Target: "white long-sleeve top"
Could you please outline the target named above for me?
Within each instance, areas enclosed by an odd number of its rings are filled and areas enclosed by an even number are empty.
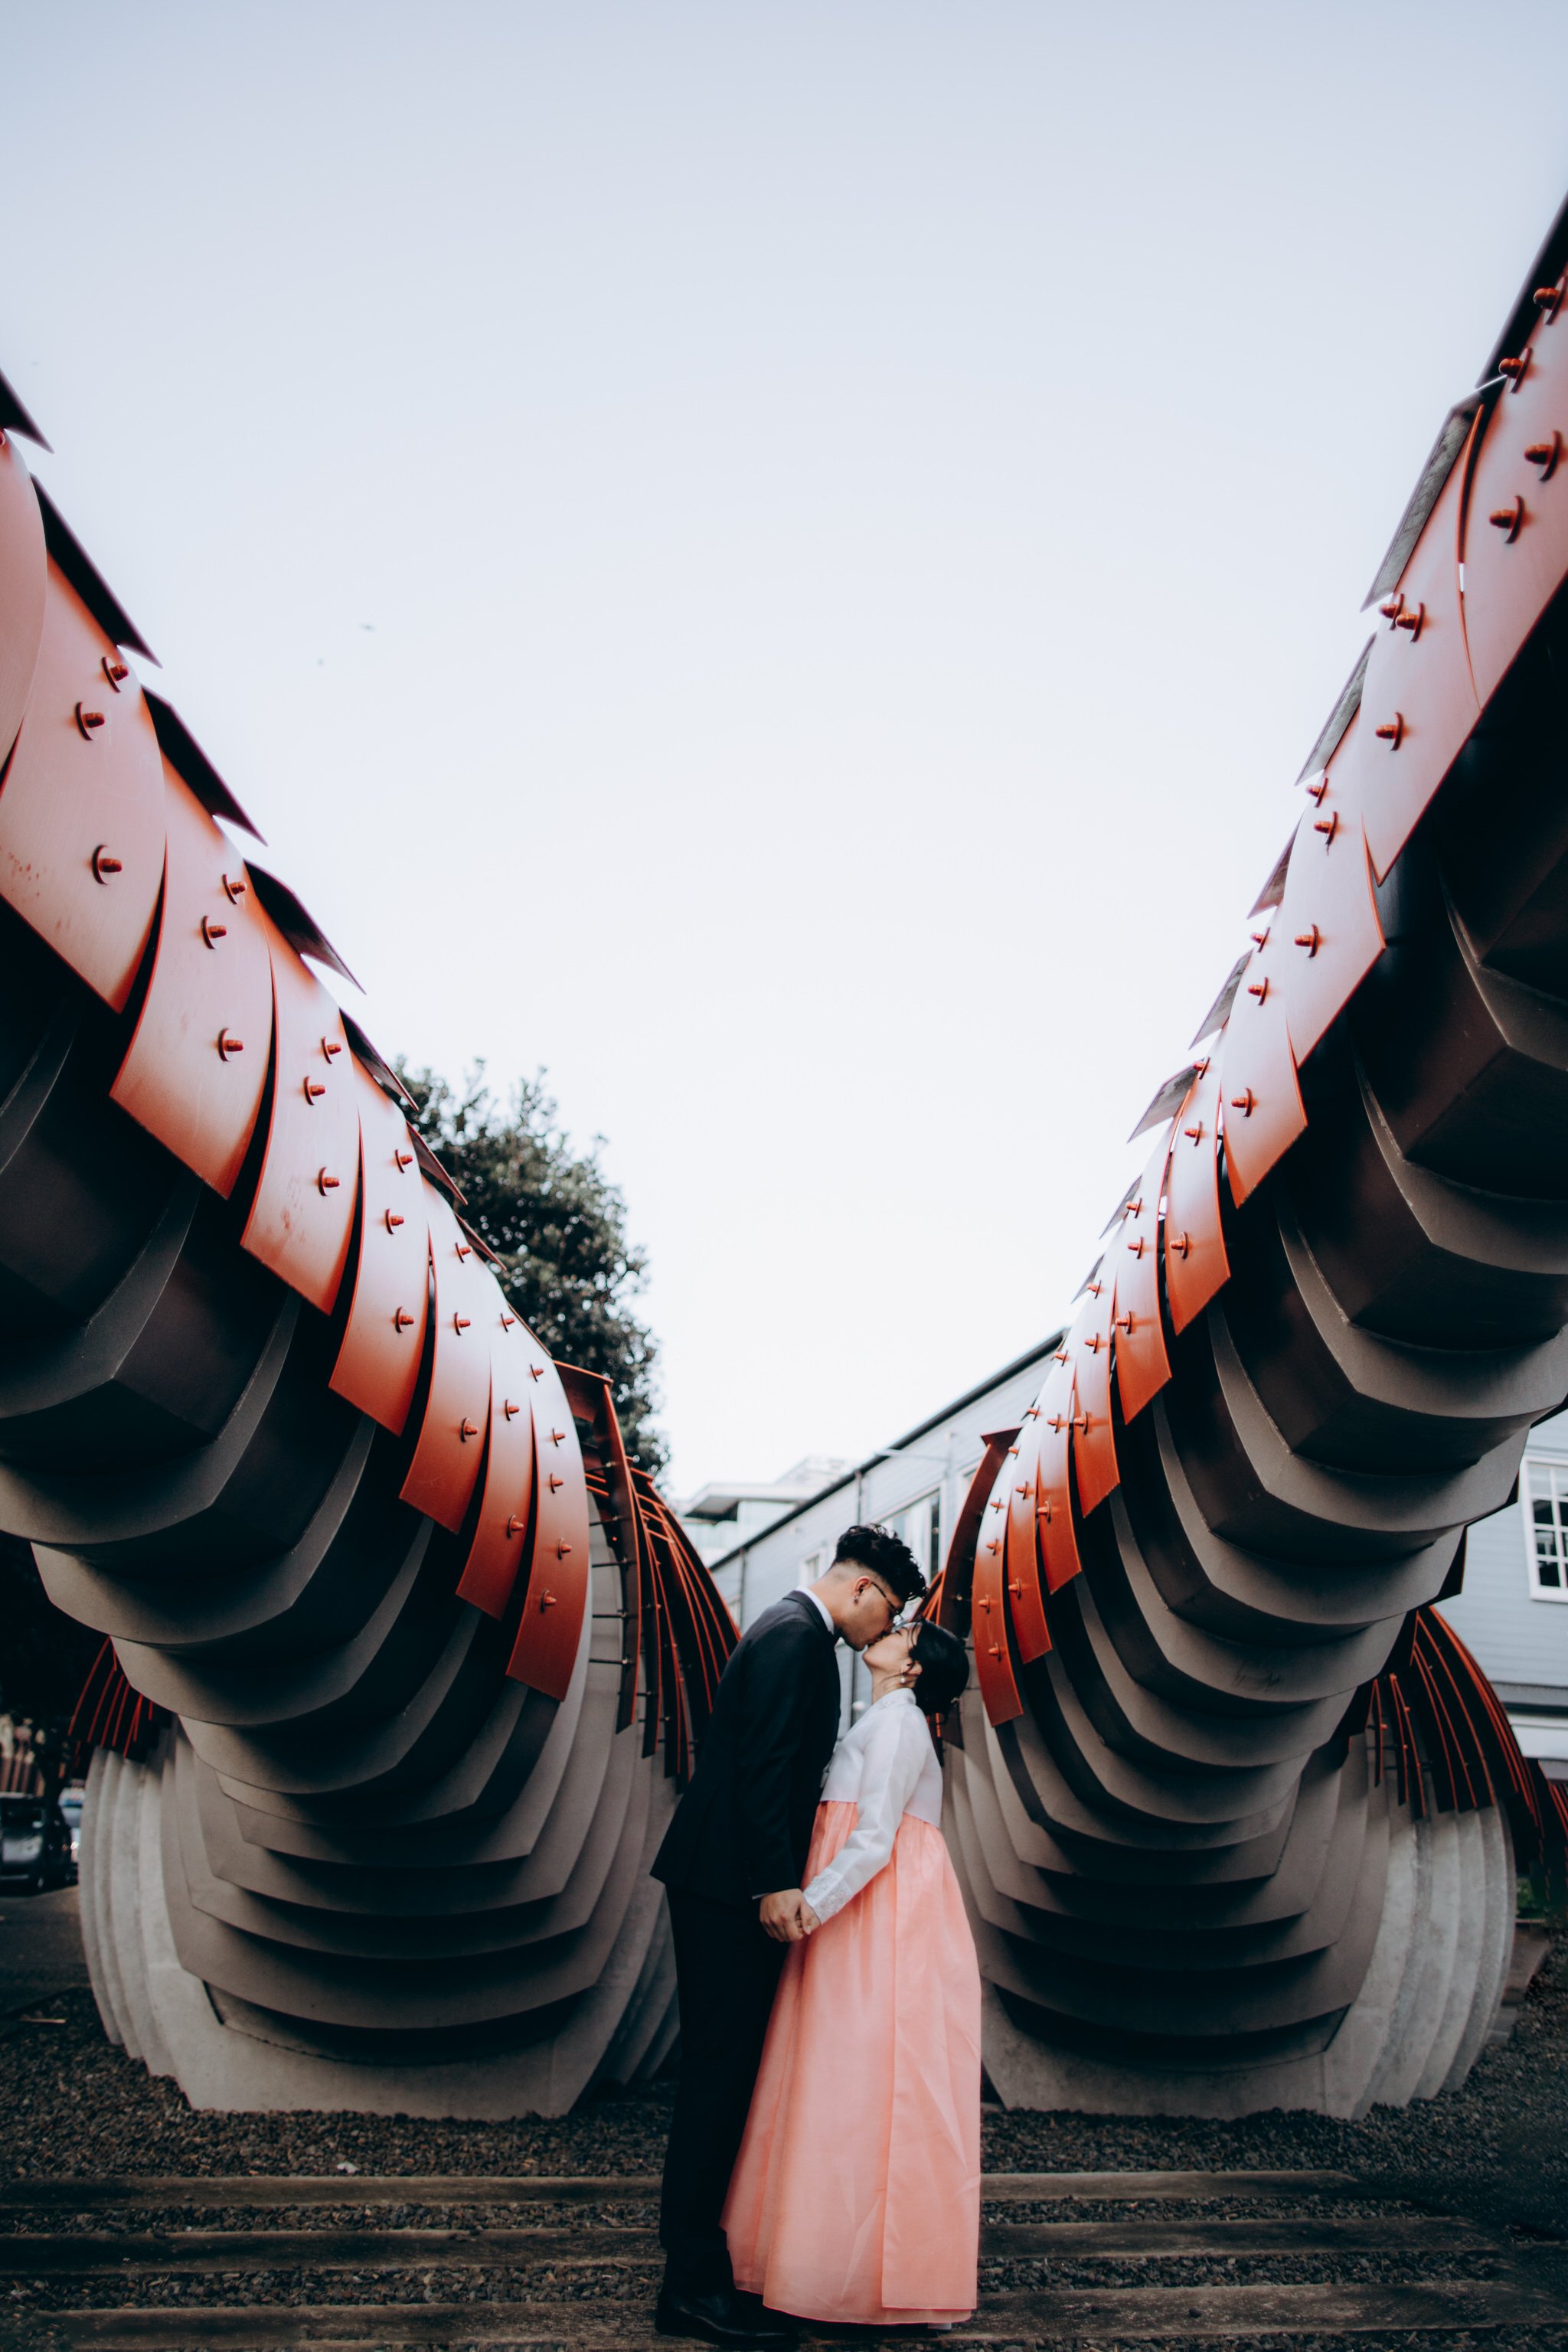
[[[900,1822],[906,1813],[940,1827],[942,1793],[942,1769],[927,1722],[911,1692],[899,1688],[877,1700],[844,1736],[836,1748],[824,1781],[822,1801],[855,1802],[858,1811],[856,1825],[841,1849],[804,1890],[806,1904],[824,1923],[845,1906],[889,1861]]]

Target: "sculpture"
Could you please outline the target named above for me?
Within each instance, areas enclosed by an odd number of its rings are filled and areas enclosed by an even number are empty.
[[[648,1862],[734,1630],[669,1511],[627,1462],[603,1382],[552,1361],[509,1309],[449,1181],[405,1123],[395,1076],[307,967],[346,969],[295,897],[217,825],[254,831],[208,759],[124,657],[148,649],[13,446],[37,428],[0,386],[0,1525],[30,1539],[53,1600],[112,1639],[83,1718],[98,1741],[83,1839],[83,1923],[105,2025],[204,2106],[363,2107],[460,2116],[563,2110],[590,2082],[645,2076],[671,2048],[673,1973]],[[1511,1838],[1562,1843],[1568,1820],[1430,1604],[1459,1575],[1464,1526],[1507,1499],[1528,1429],[1568,1391],[1568,939],[1550,673],[1568,562],[1568,215],[1563,216],[1481,383],[1448,420],[1375,586],[1381,626],[1303,772],[1303,814],[1256,908],[1257,936],[1149,1120],[1160,1140],[1121,1207],[1060,1358],[1023,1431],[998,1433],[969,1500],[934,1606],[974,1634],[977,1679],[952,1735],[949,1827],[991,1984],[988,2065],[1009,2101],[1229,2112],[1289,2103],[1342,2112],[1435,2091],[1470,2064],[1495,2010],[1512,1908]]]

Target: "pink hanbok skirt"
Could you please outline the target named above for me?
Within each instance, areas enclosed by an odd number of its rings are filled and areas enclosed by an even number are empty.
[[[958,2322],[975,2309],[980,2196],[980,1980],[973,1943],[945,1843],[938,1828],[906,1815],[889,1863],[837,1916],[787,1954],[723,2219],[736,2284],[781,2312],[813,2320],[869,2325]],[[837,1801],[819,1805],[806,1878],[838,1851],[856,1824],[857,1806]]]

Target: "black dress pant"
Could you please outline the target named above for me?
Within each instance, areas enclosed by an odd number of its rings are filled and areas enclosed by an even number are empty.
[[[741,2142],[786,1947],[764,1934],[755,1904],[731,1905],[672,1887],[668,1892],[677,1967],[681,2034],[679,2083],[663,2179],[659,2237],[667,2256],[667,2280],[675,2290],[703,2294],[730,2288],[733,2284],[727,2245],[720,2218]]]

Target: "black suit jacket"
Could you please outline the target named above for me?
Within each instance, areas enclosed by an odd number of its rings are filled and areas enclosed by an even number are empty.
[[[802,1590],[790,1594],[763,1613],[742,1638],[724,1668],[695,1772],[653,1864],[653,1874],[672,1887],[741,1905],[801,1885],[823,1779],[837,1734],[841,1696],[833,1634],[816,1602]]]

